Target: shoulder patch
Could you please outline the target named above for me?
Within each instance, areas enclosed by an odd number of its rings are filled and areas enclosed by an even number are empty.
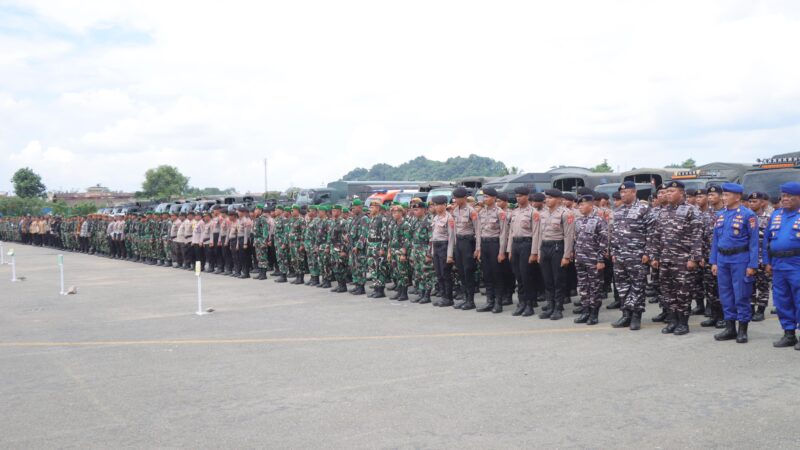
[[[506,217],[506,215],[504,211],[502,211],[499,213],[499,217],[501,221],[505,221]]]
[[[472,212],[470,215],[471,220],[477,220],[478,215],[477,212],[473,211]]]
[[[449,218],[448,221],[448,226],[452,228],[454,228],[455,222],[453,218]]]
[[[568,213],[567,216],[567,223],[571,225],[574,222],[575,218],[573,214],[572,213]]]
[[[537,222],[540,220],[540,213],[537,211],[533,213],[533,220]]]
[[[749,224],[751,229],[753,229],[757,228],[756,222],[756,218],[755,216],[751,216],[749,220]]]

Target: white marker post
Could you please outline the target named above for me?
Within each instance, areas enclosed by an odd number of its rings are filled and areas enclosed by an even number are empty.
[[[0,241],[0,265],[5,265],[5,256],[3,243],[4,242]]]
[[[66,295],[66,293],[64,287],[64,274],[63,259],[64,259],[62,254],[59,254],[57,260],[58,258],[58,263],[60,274],[60,295]]]
[[[10,249],[7,255],[11,257],[11,261],[12,275],[11,282],[17,282],[15,266],[15,254],[14,249]]]
[[[195,274],[197,278],[197,290],[198,308],[195,314],[198,315],[203,315],[207,314],[202,308],[202,290],[201,275],[200,277],[201,271],[201,262],[196,260],[195,270]]]

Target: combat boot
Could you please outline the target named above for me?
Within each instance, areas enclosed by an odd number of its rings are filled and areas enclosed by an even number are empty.
[[[578,317],[574,319],[574,323],[578,324],[582,324],[587,323],[590,317],[590,311],[585,309],[583,313]]]
[[[533,305],[533,301],[529,300],[525,300],[524,303],[524,310],[522,314],[520,315],[523,317],[529,317],[534,315],[535,314],[535,310]]]
[[[615,300],[610,304],[606,306],[606,309],[610,309],[608,310],[615,309],[619,309],[621,306],[620,300],[615,298]]]
[[[747,322],[741,322],[740,320],[739,325],[738,333],[736,338],[736,342],[741,344],[742,343],[747,343],[748,341],[748,327],[749,323]]]
[[[435,306],[444,307],[450,307],[454,305],[453,299],[449,298],[445,293],[445,295],[440,301],[435,304]]]
[[[797,339],[795,330],[785,330],[783,335],[781,339],[773,343],[773,347],[778,348],[792,347],[798,344],[798,339]]]
[[[402,292],[401,288],[397,288],[396,290],[395,288],[395,294],[388,298],[391,300],[399,300],[402,294]]]
[[[540,313],[538,317],[541,319],[549,319],[553,313],[554,309],[553,301],[548,301],[544,308],[542,313]]]
[[[622,316],[616,321],[612,323],[612,328],[621,328],[630,326],[632,321],[632,315],[630,310],[623,309],[622,312]]]
[[[588,309],[585,307],[581,305],[573,309],[573,314],[581,314],[588,313]]]
[[[300,273],[299,273],[291,284],[298,285],[304,284],[304,274]]]
[[[277,283],[285,283],[288,281],[287,278],[286,274],[281,273],[277,279],[274,281]]]
[[[248,270],[243,270],[239,278],[244,279],[246,279],[251,278],[250,273]]]
[[[384,298],[386,297],[384,289],[385,289],[384,286],[379,286],[375,288],[375,296],[374,294],[373,298]]]
[[[500,302],[499,298],[494,304],[493,306],[492,313],[498,314],[503,312],[503,305],[501,300]]]
[[[641,329],[641,323],[642,311],[634,311],[632,315],[631,321],[629,329],[633,331],[636,331]]]
[[[701,298],[697,300],[697,306],[691,311],[691,315],[704,315],[705,311],[704,300],[705,299]]]
[[[259,280],[263,280],[267,279],[266,273],[266,269],[259,268],[259,276],[255,279]]]
[[[363,295],[366,293],[363,284],[358,284],[360,285],[356,285],[356,288],[354,292],[351,292],[352,295]]]
[[[661,333],[664,334],[672,334],[675,330],[678,325],[678,320],[676,314],[673,312],[669,312],[666,316],[665,320],[664,320],[667,325],[666,327],[662,328]]]
[[[678,313],[678,324],[674,331],[674,335],[684,335],[689,333],[690,331],[688,323],[689,318],[689,314]]]
[[[662,312],[652,318],[652,322],[665,322],[669,314],[668,313],[666,309],[662,309]]]
[[[758,305],[760,306],[757,306],[751,320],[755,322],[763,321],[765,318],[765,311],[766,307],[762,305]]]
[[[419,304],[427,304],[431,303],[431,289],[426,289],[428,290],[424,290],[424,294],[423,298],[419,300]]]
[[[407,286],[403,286],[398,289],[400,292],[400,296],[395,300],[401,301],[405,301],[409,299],[408,296],[407,292],[408,288]]]
[[[501,306],[509,306],[513,304],[513,298],[512,300],[513,294],[508,294],[502,299]]]
[[[722,316],[721,311],[721,304],[709,304],[707,309],[710,311],[710,315],[708,319],[705,320],[700,323],[701,327],[715,327],[718,322]]]
[[[496,302],[494,298],[487,298],[487,303],[483,306],[479,308],[476,309],[476,312],[488,312],[493,310]]]
[[[326,279],[325,278],[324,283],[319,284],[318,288],[331,288],[332,286],[331,280],[330,279]]]
[[[725,327],[723,331],[714,335],[714,339],[718,341],[725,341],[729,340],[736,339],[737,336],[736,323],[734,320],[725,320]]]
[[[563,308],[560,304],[558,307],[556,307],[554,311],[553,310],[550,316],[550,320],[559,320],[563,318]]]
[[[311,277],[311,282],[310,286],[318,286],[321,284],[319,275],[317,275]]]
[[[599,306],[592,306],[594,307],[590,307],[589,317],[587,322],[585,323],[588,325],[594,325],[598,324],[599,320],[598,316],[599,314]]]
[[[515,310],[512,314],[512,316],[519,316],[524,312],[525,308],[525,303],[522,301],[518,301],[517,306]]]

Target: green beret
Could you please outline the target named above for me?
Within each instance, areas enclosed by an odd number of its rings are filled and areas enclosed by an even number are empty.
[[[388,204],[382,204],[381,206],[380,204],[382,210],[388,211],[390,209],[390,205]]]
[[[404,203],[400,203],[400,207],[401,206],[405,208],[408,208],[409,204],[408,202],[402,202]]]
[[[392,201],[391,205],[393,206],[398,205],[400,205],[400,203],[396,201]]]
[[[291,209],[295,209],[300,210],[301,208],[301,206],[296,204],[293,204],[291,207]]]
[[[263,211],[264,207],[264,204],[257,204],[256,207],[256,209],[262,209]]]
[[[357,198],[353,200],[352,199],[351,206],[363,206],[363,202],[359,199]]]
[[[341,208],[344,213],[349,213],[350,211],[350,209],[346,207],[343,207]]]
[[[341,210],[343,209],[342,205],[336,204],[334,205],[332,205],[331,209],[336,209]]]
[[[307,208],[309,210],[318,210],[319,208],[318,206],[314,205],[308,205]]]
[[[284,211],[284,207],[281,205],[277,205],[275,209],[277,210]]]

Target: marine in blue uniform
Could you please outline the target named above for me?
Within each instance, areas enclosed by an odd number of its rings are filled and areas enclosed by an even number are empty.
[[[748,342],[747,329],[753,313],[749,303],[758,266],[759,228],[755,213],[741,204],[744,189],[740,184],[726,183],[722,185],[725,208],[717,214],[713,230],[710,260],[712,271],[717,277],[719,294],[724,313],[725,329],[713,337],[719,341],[735,339],[739,344]],[[737,319],[739,323],[738,334],[736,326]]]
[[[800,182],[790,182],[781,185],[781,208],[774,211],[767,226],[763,248],[763,260],[766,265],[767,273],[772,273],[773,279],[773,301],[776,307],[779,320],[784,331],[784,336],[773,344],[777,348],[794,346],[795,350],[800,350],[796,334],[796,330],[800,324]]]

